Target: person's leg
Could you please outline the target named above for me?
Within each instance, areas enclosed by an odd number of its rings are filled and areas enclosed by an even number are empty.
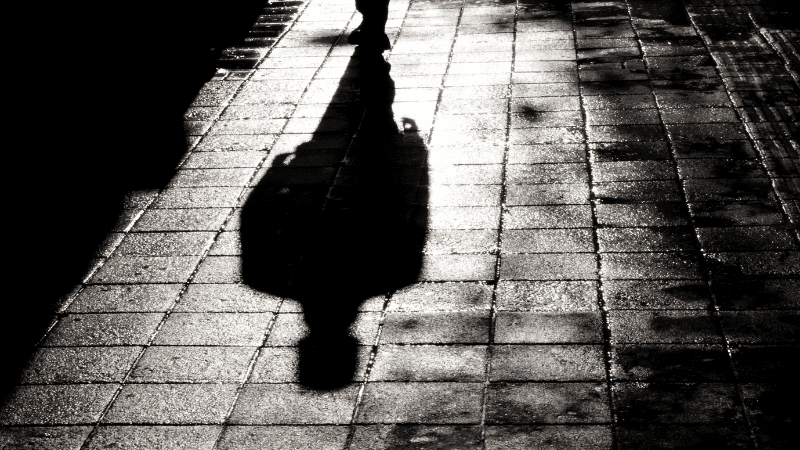
[[[388,18],[388,8],[389,0],[356,0],[356,9],[362,14],[363,18],[362,24],[359,28],[363,30],[376,31],[383,32]]]
[[[369,47],[374,47],[384,51],[389,48],[389,42],[388,38],[385,34],[385,27],[388,17],[388,8],[389,0],[355,0],[356,8],[363,16],[362,22],[356,30],[352,33],[348,39],[349,43]]]

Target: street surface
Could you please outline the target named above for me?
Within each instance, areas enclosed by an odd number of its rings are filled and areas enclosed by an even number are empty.
[[[391,0],[387,31],[393,47],[380,58],[347,45],[347,35],[361,22],[352,0],[315,0],[265,3],[265,11],[245,41],[222,52],[217,71],[185,113],[188,150],[166,188],[131,192],[119,220],[73,293],[65,298],[14,392],[0,410],[1,449],[340,450],[421,449],[788,449],[797,445],[798,382],[794,365],[800,358],[800,143],[800,68],[796,17],[783,2],[760,0],[569,1]]]

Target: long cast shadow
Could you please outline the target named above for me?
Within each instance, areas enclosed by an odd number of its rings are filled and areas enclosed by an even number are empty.
[[[352,381],[356,365],[357,341],[349,332],[362,302],[374,296],[381,296],[414,282],[417,278],[422,264],[420,249],[426,230],[413,227],[409,220],[413,206],[426,212],[426,190],[419,187],[427,180],[427,156],[424,143],[417,133],[399,131],[391,111],[395,92],[388,65],[379,54],[360,54],[357,49],[349,63],[343,78],[310,141],[301,144],[293,152],[277,155],[242,208],[241,221],[242,267],[244,282],[256,289],[296,301],[301,304],[309,333],[300,345],[299,380],[307,387],[319,389],[334,389]],[[404,128],[414,128],[413,120],[403,118]]]
[[[237,0],[214,8],[209,0],[171,2],[168,7],[149,0],[131,5],[66,4],[61,2],[13,5],[23,10],[13,15],[22,21],[14,36],[18,67],[34,67],[46,60],[53,70],[27,71],[11,94],[12,128],[21,141],[10,153],[9,167],[19,168],[10,174],[15,190],[10,207],[20,219],[9,253],[16,256],[9,279],[25,290],[24,300],[10,302],[0,323],[0,339],[14,343],[5,354],[4,368],[0,373],[0,399],[12,390],[38,339],[46,332],[60,297],[69,293],[81,280],[97,250],[122,212],[125,195],[132,191],[161,189],[168,183],[187,148],[182,116],[200,89],[213,76],[222,48],[232,45],[270,45],[266,38],[252,44],[244,41],[254,21],[267,21],[276,29],[283,26],[275,17],[279,5],[290,10],[292,2],[267,3],[259,0]],[[49,47],[46,57],[40,49]]]

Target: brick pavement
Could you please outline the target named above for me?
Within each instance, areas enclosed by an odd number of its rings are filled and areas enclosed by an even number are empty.
[[[186,113],[190,149],[169,186],[160,191],[134,192],[83,283],[65,300],[16,391],[0,411],[2,448],[119,449],[659,448],[789,448],[799,391],[789,369],[796,360],[800,302],[798,96],[798,57],[791,15],[776,2],[741,0],[586,2],[392,1],[388,29],[394,47],[386,55],[392,70],[346,45],[346,34],[360,22],[350,0],[271,3],[245,43],[223,52],[219,70]],[[309,349],[308,328],[340,333],[352,321],[353,342],[341,340],[355,366],[354,375],[330,390],[300,379],[298,354]],[[404,133],[391,133],[391,119]]]

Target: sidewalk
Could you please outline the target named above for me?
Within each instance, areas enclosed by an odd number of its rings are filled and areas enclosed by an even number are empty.
[[[590,2],[538,1],[390,0],[388,67],[347,44],[346,35],[361,22],[351,0],[265,1],[265,13],[241,46],[224,50],[218,71],[185,114],[189,151],[165,190],[134,192],[83,282],[64,302],[16,391],[0,411],[0,449],[372,450],[387,449],[782,449],[796,447],[798,332],[800,328],[800,126],[800,65],[795,16],[768,0],[719,0]]]

